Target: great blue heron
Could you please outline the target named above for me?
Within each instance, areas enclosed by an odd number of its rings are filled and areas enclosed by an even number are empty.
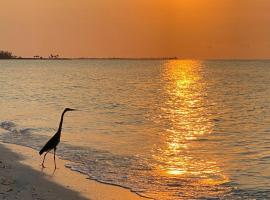
[[[58,130],[55,134],[45,145],[40,151],[39,154],[41,155],[45,152],[46,152],[43,159],[42,166],[44,168],[45,168],[44,164],[45,158],[47,154],[50,150],[54,149],[54,158],[55,170],[56,168],[56,163],[55,158],[56,148],[60,141],[61,134],[63,121],[64,115],[67,111],[75,111],[75,109],[67,108],[66,107],[61,116],[61,119]]]

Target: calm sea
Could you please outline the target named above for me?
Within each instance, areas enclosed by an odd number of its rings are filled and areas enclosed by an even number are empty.
[[[77,108],[81,111],[67,113],[65,117],[62,141],[59,146],[58,155],[73,162],[66,167],[88,174],[91,179],[128,188],[141,195],[161,200],[180,199],[270,199],[270,61],[210,61],[188,60],[149,60],[145,61],[119,60],[75,60],[57,61],[11,60],[9,61],[0,61],[0,104],[1,110],[0,121],[1,131],[0,137],[2,141],[31,147],[38,150],[56,131],[61,113],[65,107]]]

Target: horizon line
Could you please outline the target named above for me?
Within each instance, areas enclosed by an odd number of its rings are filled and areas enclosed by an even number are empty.
[[[0,60],[196,60],[215,61],[253,61],[266,60],[270,60],[270,58],[190,58],[170,57],[67,57],[49,58],[43,57],[39,58],[27,57],[16,57],[12,58],[0,58]]]

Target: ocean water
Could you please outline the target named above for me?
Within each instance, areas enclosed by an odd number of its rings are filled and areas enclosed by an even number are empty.
[[[155,199],[167,200],[182,199],[270,199],[270,61],[216,61],[182,60],[66,60],[59,61],[24,60],[1,60],[0,65],[0,105],[1,109],[0,126],[0,141],[26,146],[39,150],[57,129],[61,113],[65,107],[77,108],[81,111],[66,113],[64,122],[62,138],[57,153],[61,158],[73,161],[67,167],[86,174],[91,179],[128,188],[140,195]]]

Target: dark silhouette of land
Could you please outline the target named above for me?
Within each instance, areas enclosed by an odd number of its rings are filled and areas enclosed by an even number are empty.
[[[12,53],[8,51],[6,51],[0,50],[0,59],[12,59],[16,57],[17,56],[12,55]]]
[[[0,59],[15,59],[34,60],[82,60],[80,59],[88,60],[86,59],[93,60],[162,60],[177,59],[177,57],[87,57],[69,58],[61,57],[57,54],[51,54],[47,57],[39,56],[40,55],[35,55],[32,57],[24,57],[13,55],[13,53],[12,52],[0,50]]]

